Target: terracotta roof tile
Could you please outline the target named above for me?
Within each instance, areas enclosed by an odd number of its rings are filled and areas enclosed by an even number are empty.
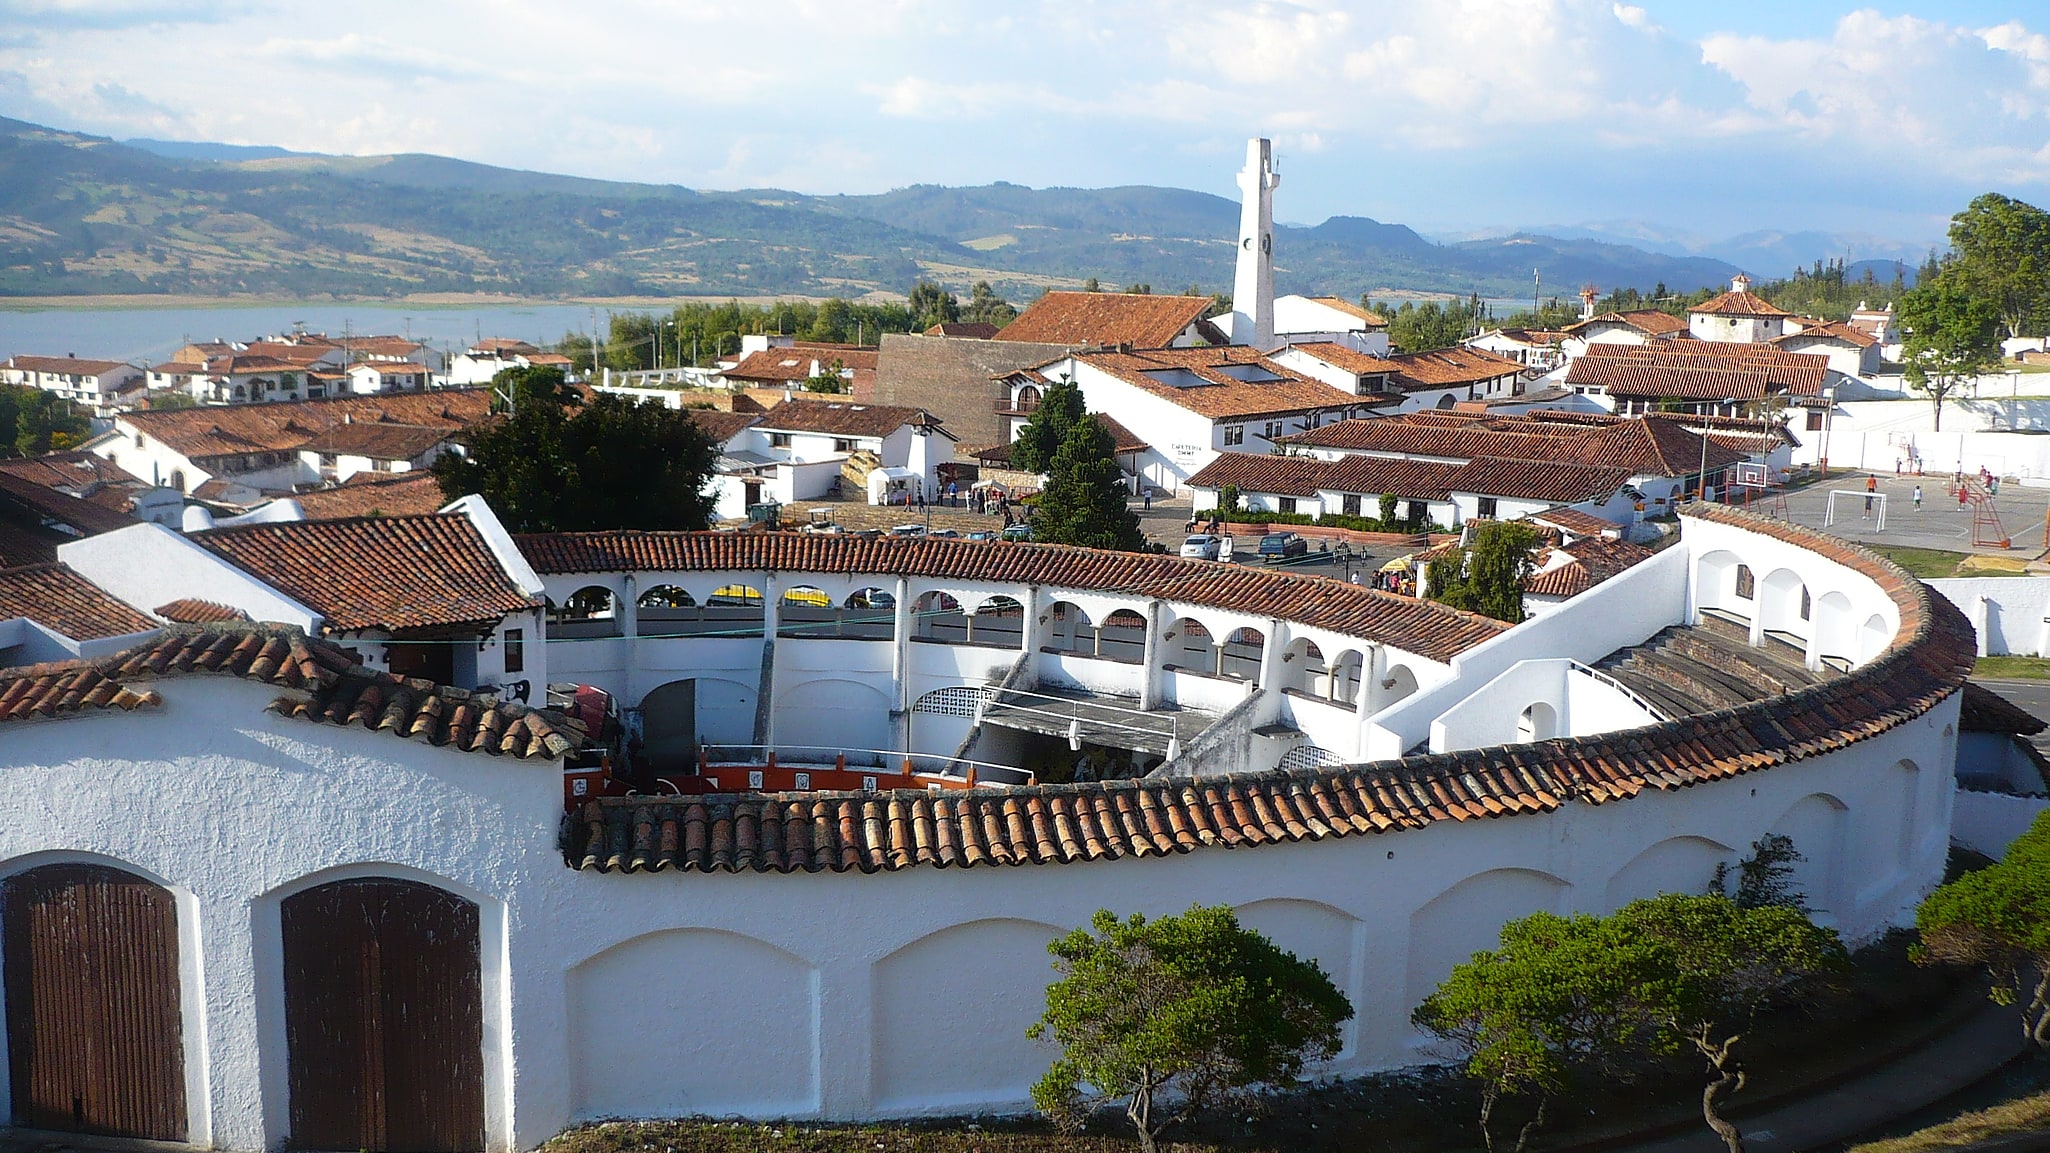
[[[474,524],[461,512],[420,516],[395,516],[247,525],[190,534],[189,538],[320,613],[332,629],[400,628],[492,622],[536,603],[518,591]]]
[[[1961,688],[1976,649],[1970,627],[1959,611],[1896,567],[1843,540],[1718,506],[1688,506],[1681,514],[1775,536],[1858,569],[1877,580],[1899,607],[1902,630],[1889,650],[1852,673],[1776,698],[1623,732],[1323,769],[1201,780],[1161,778],[943,793],[749,795],[676,798],[632,797],[594,801],[565,816],[559,842],[568,867],[599,871],[770,872],[873,871],[1015,863],[1054,864],[1396,832],[1438,822],[1551,811],[1570,801],[1600,804],[1772,768],[1843,748],[1921,716]],[[752,853],[704,852],[690,829],[747,818],[760,830]],[[636,837],[637,828],[685,828],[681,854],[670,841]],[[929,823],[936,852],[925,852],[905,833]],[[1059,814],[1074,813],[1078,836],[1063,835]],[[874,819],[882,810],[904,814],[901,820]],[[543,552],[563,546],[552,537]]]
[[[455,688],[366,669],[333,644],[281,626],[172,626],[156,639],[109,659],[0,670],[0,723],[111,708],[129,710],[161,704],[161,696],[146,686],[151,680],[196,675],[227,675],[291,691],[271,702],[270,712],[320,723],[358,726],[438,746],[519,758],[557,759],[583,744],[583,729],[567,717]]]
[[[1564,382],[1569,385],[1601,387],[1618,396],[1657,398],[1756,400],[1773,393],[1819,396],[1827,370],[1826,356],[1789,353],[1775,345],[1695,341],[1675,341],[1641,345],[1594,343],[1569,368]]]
[[[758,418],[758,427],[768,430],[850,437],[886,438],[905,425],[923,423],[933,419],[924,410],[895,406],[803,399],[793,399],[776,405]]]
[[[1461,472],[1461,466],[1433,462],[1358,456],[1336,461],[1324,461],[1306,457],[1223,453],[1187,480],[1190,487],[1218,488],[1231,483],[1243,491],[1281,495],[1312,496],[1321,491],[1375,495],[1387,492],[1402,498],[1444,501],[1449,498],[1450,482]]]
[[[294,496],[309,520],[331,520],[368,516],[419,516],[433,514],[448,503],[432,473],[423,469],[397,474],[359,472],[339,486],[299,493]]]
[[[96,376],[129,368],[125,362],[69,357],[18,355],[9,358],[4,366],[23,371],[51,374],[66,374]]]
[[[301,446],[301,451],[365,457],[376,460],[409,461],[419,458],[454,435],[459,430],[446,426],[429,426],[376,422],[350,422],[330,426],[320,434]]]
[[[347,418],[359,423],[384,421],[410,425],[462,428],[481,420],[489,413],[490,393],[482,389],[453,389],[435,392],[337,398],[284,403],[220,406],[128,413],[118,420],[191,459],[259,452],[296,450]]]
[[[792,533],[653,533],[619,532],[520,535],[514,538],[531,565],[540,573],[729,570],[900,575],[1100,589],[1223,607],[1343,631],[1442,662],[1507,627],[1486,618],[1324,577],[1202,562],[1158,555],[1009,542],[995,544],[949,540],[863,539]]]
[[[1424,352],[1397,354],[1387,359],[1395,366],[1394,383],[1404,391],[1481,383],[1520,373],[1526,368],[1522,363],[1479,349],[1459,347]]]
[[[1347,346],[1331,342],[1306,342],[1287,346],[1333,366],[1358,375],[1392,374],[1398,371],[1399,366],[1395,361],[1372,356]]]
[[[75,640],[93,640],[151,631],[158,623],[97,587],[60,562],[0,570],[0,619],[27,618]]]
[[[795,383],[829,371],[833,362],[838,361],[842,370],[875,370],[879,353],[874,349],[850,349],[833,347],[794,346],[772,348],[751,353],[732,368],[719,373],[724,377],[737,380]]]
[[[1075,353],[1074,359],[1156,397],[1213,420],[1272,416],[1358,406],[1363,398],[1279,365],[1255,350],[1241,345],[1183,349],[1157,349],[1128,352],[1107,351]]]
[[[1595,535],[1585,537],[1569,545],[1556,547],[1553,551],[1570,558],[1563,564],[1532,575],[1526,582],[1525,593],[1542,596],[1571,597],[1617,575],[1654,554],[1652,550],[1623,540]]]
[[[157,616],[174,623],[191,624],[206,624],[250,620],[248,614],[241,609],[197,598],[181,598],[157,607],[152,611]]]
[[[1999,733],[2033,736],[2044,731],[2050,725],[1991,689],[1976,682],[1969,682],[1965,685],[1959,724],[1960,731]]]
[[[1687,319],[1654,309],[1640,309],[1604,313],[1568,326],[1564,332],[1577,335],[1597,325],[1620,324],[1652,336],[1671,336],[1688,331]]]
[[[1806,324],[1798,331],[1774,338],[1774,343],[1784,345],[1806,338],[1810,340],[1821,339],[1837,341],[1861,349],[1872,347],[1878,341],[1871,334],[1844,322],[1820,321]]]
[[[1721,294],[1703,303],[1689,307],[1689,313],[1759,317],[1789,317],[1791,313],[1746,290],[1733,290]]]
[[[1577,464],[1559,461],[1523,460],[1495,457],[1477,457],[1463,466],[1446,482],[1450,491],[1560,503],[1573,503],[1612,496],[1627,483],[1633,473],[1624,468]]]
[[[1204,320],[1210,298],[1161,295],[1049,291],[996,334],[995,340],[1057,344],[1078,347],[1128,345],[1140,349],[1165,348],[1192,325]]]

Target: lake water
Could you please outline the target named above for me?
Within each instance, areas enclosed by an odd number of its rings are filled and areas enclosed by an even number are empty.
[[[594,322],[603,330],[609,313],[653,313],[659,309],[542,302],[521,302],[475,306],[384,305],[296,302],[215,307],[10,309],[0,300],[0,361],[12,355],[65,355],[148,364],[159,363],[184,344],[217,339],[240,341],[290,331],[298,323],[311,332],[403,335],[457,353],[482,336],[522,339],[541,345],[553,344],[569,332],[589,332]]]

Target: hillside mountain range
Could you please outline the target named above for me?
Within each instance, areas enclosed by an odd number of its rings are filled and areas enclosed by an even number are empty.
[[[1239,205],[1208,193],[1141,186],[1102,189],[914,186],[874,195],[814,196],[772,189],[717,192],[514,170],[429,155],[329,156],[258,147],[107,139],[0,118],[0,295],[167,293],[311,297],[483,292],[548,297],[903,293],[923,276],[962,290],[983,278],[1017,301],[1094,276],[1108,287],[1144,282],[1163,292],[1229,290]],[[1527,299],[1537,269],[1547,295],[1570,297],[1581,285],[1690,288],[1725,281],[1737,267],[1709,257],[1668,255],[1595,238],[1516,234],[1440,245],[1401,225],[1342,215],[1313,226],[1276,229],[1279,290],[1344,296],[1449,293]]]

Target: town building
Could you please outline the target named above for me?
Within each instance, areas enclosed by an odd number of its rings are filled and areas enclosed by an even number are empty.
[[[1076,352],[1007,376],[1011,441],[1036,410],[1049,383],[1068,379],[1080,388],[1087,410],[1109,416],[1127,429],[1142,430],[1149,446],[1132,481],[1165,491],[1176,491],[1221,451],[1256,453],[1270,450],[1282,437],[1371,409],[1371,402],[1283,365],[1246,346]]]
[[[1003,380],[1007,375],[1058,358],[1070,350],[1065,344],[927,334],[891,334],[882,336],[877,362],[875,401],[880,404],[921,409],[942,420],[949,431],[960,437],[963,455],[974,455],[970,450],[1008,444],[1011,424],[1002,413],[1010,408],[1010,391]]]
[[[568,357],[545,351],[525,341],[507,338],[483,338],[450,360],[446,372],[446,383],[451,387],[487,385],[500,372],[510,368],[549,367],[561,369],[568,375],[574,367]]]
[[[1223,330],[1206,317],[1211,301],[1206,297],[1055,290],[1046,292],[994,336],[995,341],[1055,345],[1066,349],[1129,347],[1135,349],[1185,348],[1231,343]]]
[[[1700,413],[1734,416],[1754,414],[1757,409],[1820,401],[1827,379],[1830,361],[1823,355],[1791,352],[1775,344],[1692,339],[1664,341],[1642,345],[1596,343],[1571,362],[1562,380],[1562,385],[1623,415],[1643,414],[1666,405]]]
[[[1771,341],[1794,330],[1797,317],[1750,292],[1750,278],[1740,273],[1732,279],[1730,290],[1688,309],[1688,332],[1694,339],[1713,342],[1756,343]]]
[[[64,965],[10,973],[10,1031],[23,1047],[51,1032],[139,1055],[117,1096],[55,1100],[21,1077],[8,1084],[10,1113],[55,1128],[101,1127],[215,1148],[528,1149],[577,1121],[695,1114],[826,1120],[1021,1110],[1048,1056],[1023,1034],[1043,1009],[1047,943],[1097,911],[1217,904],[1328,973],[1357,1010],[1323,1076],[1415,1065],[1412,1007],[1508,920],[1537,911],[1601,913],[1656,892],[1697,892],[1764,834],[1789,836],[1803,856],[1793,881],[1819,920],[1859,944],[1903,924],[1942,874],[1952,835],[1959,707],[1975,644],[1962,614],[1890,563],[1837,539],[1718,507],[1682,509],[1677,540],[1517,627],[1312,575],[1047,545],[853,539],[770,533],[598,533],[495,537],[475,506],[444,517],[220,530],[191,539],[139,525],[147,563],[92,567],[104,537],[67,545],[66,563],[120,600],[211,622],[171,626],[113,656],[0,673],[0,857],[9,939],[45,945],[33,907],[71,907]],[[378,620],[430,595],[431,616],[475,619],[451,638],[456,685],[398,677],[350,659]],[[1033,694],[1059,693],[1122,719],[1084,734],[1130,754],[1129,776],[1046,786],[1014,767],[1070,740],[1036,717]],[[654,783],[627,792],[589,747],[617,726]],[[394,576],[400,539],[439,541],[442,590]],[[507,631],[474,623],[554,605],[509,672]],[[508,699],[511,680],[586,685],[557,712]],[[976,1029],[922,1029],[935,1005],[974,1005]],[[382,1031],[295,1031],[294,1021],[355,1022],[374,1012]],[[745,974],[746,996],[706,995],[704,974]],[[364,955],[407,958],[407,982],[357,964]],[[919,786],[884,790],[908,757],[924,766]],[[600,690],[620,705],[619,727],[585,700]],[[40,621],[59,605],[39,598],[9,611]],[[35,1053],[69,1070],[86,1045]],[[325,1105],[384,1100],[376,1119]]]
[[[1384,356],[1388,354],[1387,321],[1383,316],[1360,305],[1337,297],[1309,297],[1291,294],[1275,298],[1273,302],[1275,346],[1311,343],[1335,344],[1372,356]]]
[[[144,384],[144,369],[122,362],[79,358],[74,356],[56,357],[17,355],[0,364],[0,383],[42,390],[62,399],[92,406],[95,412],[108,412],[132,402]]]
[[[1565,362],[1565,346],[1570,336],[1567,332],[1518,328],[1498,328],[1483,332],[1463,342],[1464,346],[1493,354],[1519,363],[1529,370],[1540,373],[1549,372]]]

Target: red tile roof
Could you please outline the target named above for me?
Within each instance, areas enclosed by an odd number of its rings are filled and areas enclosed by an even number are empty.
[[[490,392],[484,389],[454,389],[435,392],[335,398],[285,403],[220,406],[128,413],[117,420],[191,459],[298,449],[328,429],[347,420],[374,423],[381,421],[410,425],[461,428],[484,419],[489,414]]]
[[[506,614],[532,607],[536,602],[520,593],[467,515],[452,513],[421,516],[394,516],[236,526],[191,534],[189,538],[319,613],[334,630],[396,629],[495,622]]]
[[[75,640],[84,641],[151,631],[158,623],[97,587],[60,562],[0,570],[0,620],[24,617]]]
[[[1057,344],[1077,347],[1129,345],[1136,349],[1166,348],[1192,325],[1202,321],[1210,305],[1209,297],[1049,291],[995,335],[994,340]]]
[[[1703,400],[1756,400],[1773,393],[1819,396],[1828,369],[1826,356],[1789,353],[1770,343],[1755,344],[1700,341],[1673,341],[1641,345],[1594,343],[1569,368],[1564,382],[1569,385],[1601,387],[1618,396],[1653,398],[1668,397]]]
[[[1669,477],[1695,474],[1703,470],[1713,473],[1745,460],[1745,455],[1685,429],[1680,420],[1661,414],[1647,414],[1643,417],[1590,431],[1574,442],[1571,459],[1585,463],[1622,467],[1637,475]]]
[[[1571,558],[1563,564],[1532,575],[1526,582],[1525,593],[1541,596],[1571,597],[1615,576],[1653,555],[1653,550],[1625,541],[1597,535],[1592,535],[1552,550]]]
[[[1640,309],[1605,313],[1567,326],[1564,332],[1577,335],[1597,325],[1618,324],[1633,328],[1650,336],[1671,336],[1688,331],[1688,322],[1683,318],[1655,309]]]
[[[301,451],[362,457],[387,461],[410,461],[420,458],[460,430],[450,427],[371,422],[355,422],[333,425],[301,446]]]
[[[1461,467],[1447,483],[1451,491],[1559,503],[1571,503],[1611,497],[1626,484],[1632,474],[1628,469],[1539,460],[1521,460],[1493,457],[1478,457]]]
[[[159,606],[152,611],[157,616],[171,622],[185,624],[208,624],[250,620],[249,615],[241,609],[197,598],[181,598]]]
[[[561,847],[568,867],[600,871],[768,872],[886,872],[918,867],[1072,863],[1321,840],[1557,810],[1570,802],[1602,804],[1768,770],[1842,749],[1921,717],[1961,688],[1975,655],[1971,626],[1957,609],[1896,567],[1840,539],[1716,506],[1690,507],[1681,513],[1784,539],[1873,575],[1900,608],[1901,631],[1885,654],[1848,674],[1786,695],[1627,731],[1333,768],[1203,779],[1165,778],[934,793],[719,795],[676,800],[637,796],[590,802],[563,825]]]
[[[830,372],[833,362],[838,361],[843,369],[872,371],[877,367],[878,351],[871,349],[845,349],[829,347],[796,346],[774,348],[749,354],[734,367],[719,374],[724,377],[737,380],[795,383],[807,380],[815,375]]]
[[[1394,361],[1375,357],[1343,345],[1332,342],[1307,342],[1288,346],[1333,366],[1356,375],[1385,375],[1395,373],[1400,366]]]
[[[5,365],[18,370],[49,374],[66,374],[96,376],[131,367],[123,362],[71,357],[55,357],[20,355],[9,358]]]
[[[1701,304],[1688,307],[1689,313],[1759,317],[1785,317],[1793,315],[1748,291],[1727,291]]]
[[[1362,398],[1280,365],[1255,350],[1241,345],[1200,348],[1084,352],[1074,354],[1074,359],[1156,397],[1213,420],[1244,419],[1352,407],[1363,403]],[[1240,375],[1253,375],[1257,379],[1241,380]]]
[[[1785,334],[1774,339],[1775,344],[1785,344],[1805,338],[1812,340],[1830,340],[1848,344],[1859,349],[1872,347],[1878,341],[1870,334],[1844,322],[1819,322],[1805,325],[1797,332]]]
[[[1340,297],[1324,296],[1307,298],[1314,302],[1345,313],[1364,322],[1371,327],[1385,328],[1389,322],[1385,317],[1358,304]]]
[[[725,411],[701,408],[686,408],[684,411],[688,419],[717,444],[722,446],[744,431],[761,423],[762,417],[758,413]]]
[[[441,747],[526,759],[557,759],[584,743],[582,727],[567,717],[459,689],[363,668],[335,645],[280,626],[173,626],[155,640],[106,660],[45,665],[0,671],[0,723],[75,714],[91,708],[132,710],[161,704],[161,696],[147,685],[157,679],[193,675],[225,675],[290,690],[272,702],[268,711],[318,723],[359,727]]]
[[[935,419],[921,409],[895,406],[793,398],[776,405],[757,418],[758,427],[767,430],[847,437],[887,438],[905,425],[927,423]]]
[[[67,525],[87,535],[116,530],[137,523],[130,515],[106,504],[77,496],[25,479],[13,472],[0,472],[0,493],[45,520]]]
[[[1459,347],[1390,356],[1389,360],[1395,367],[1394,384],[1403,391],[1411,391],[1483,383],[1523,372],[1525,365],[1483,350]]]
[[[342,485],[300,493],[294,496],[309,520],[332,520],[365,516],[416,516],[433,514],[449,503],[432,473],[424,469],[398,474],[358,472]]]
[[[1507,627],[1487,618],[1322,577],[1186,560],[1175,557],[1035,544],[889,539],[864,540],[791,533],[604,533],[522,535],[514,538],[531,565],[540,573],[730,570],[875,574],[1087,588],[1210,605],[1342,631],[1442,662]]]
[[[1321,491],[1370,495],[1389,493],[1402,498],[1443,501],[1449,498],[1450,484],[1461,472],[1463,466],[1433,462],[1358,456],[1336,461],[1325,461],[1306,457],[1223,453],[1187,480],[1189,487],[1217,489],[1230,483],[1245,492],[1312,497]]]
[[[1587,537],[1620,532],[1621,526],[1596,515],[1567,507],[1559,507],[1532,514],[1525,518],[1538,524],[1557,528],[1575,536]]]

